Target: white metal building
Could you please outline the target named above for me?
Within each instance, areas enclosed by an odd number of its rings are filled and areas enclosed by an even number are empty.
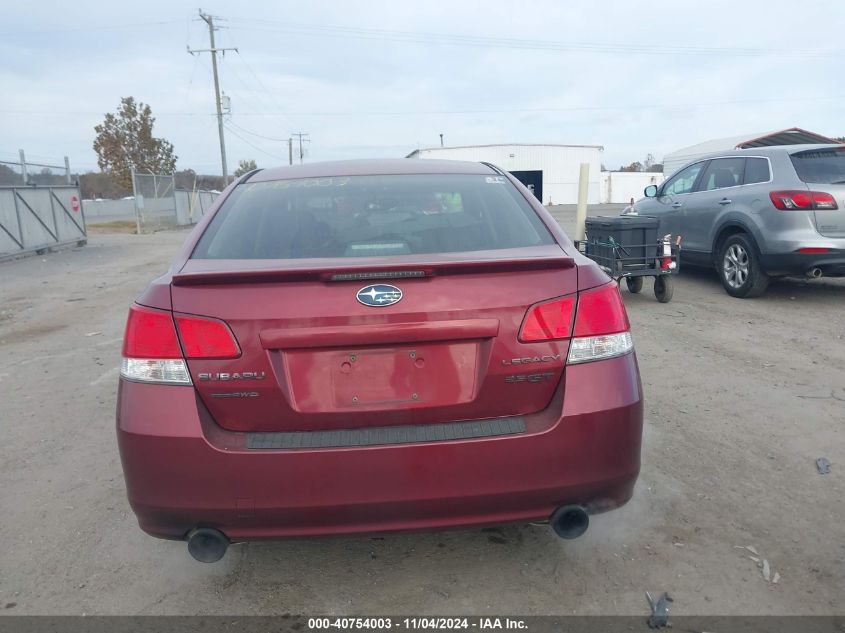
[[[495,144],[489,145],[426,148],[413,151],[407,158],[462,160],[491,163],[511,173],[533,191],[543,204],[570,204],[577,203],[580,163],[589,163],[588,203],[594,204],[602,201],[602,180],[601,167],[603,146],[539,144]]]
[[[668,177],[685,165],[700,157],[717,152],[758,147],[788,145],[811,143],[838,143],[834,139],[796,127],[763,133],[753,133],[707,141],[680,149],[666,155],[663,162],[663,173]]]
[[[602,174],[602,182],[601,203],[607,203],[628,204],[632,198],[637,200],[643,197],[645,187],[652,185],[660,185],[664,179],[663,172],[637,172],[605,171]]]

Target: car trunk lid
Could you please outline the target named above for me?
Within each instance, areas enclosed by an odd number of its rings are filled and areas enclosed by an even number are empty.
[[[530,304],[576,292],[577,272],[573,262],[556,244],[520,249],[395,257],[328,260],[191,260],[173,277],[172,294],[174,312],[218,318],[229,324],[243,352],[237,359],[192,359],[187,362],[198,395],[221,427],[240,431],[294,431],[361,428],[526,415],[546,407],[562,377],[569,340],[519,343],[519,330]],[[390,285],[401,290],[401,299],[390,305],[365,305],[358,297],[368,286]]]

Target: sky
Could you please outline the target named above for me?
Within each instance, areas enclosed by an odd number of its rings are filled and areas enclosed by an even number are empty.
[[[220,59],[220,87],[232,100],[225,133],[230,173],[241,159],[253,159],[262,167],[288,163],[287,138],[296,131],[309,133],[305,161],[404,156],[416,148],[439,145],[442,132],[446,146],[499,143],[549,143],[603,145],[605,166],[615,168],[653,154],[659,162],[667,152],[710,139],[797,126],[830,136],[845,136],[845,87],[843,83],[845,8],[844,0],[676,0],[672,1],[560,0],[426,0],[226,2],[215,0],[202,4],[202,10],[217,17],[217,47],[238,47]],[[128,95],[150,105],[156,119],[154,134],[174,143],[179,168],[221,174],[210,54],[190,55],[185,48],[209,48],[208,31],[193,2],[150,0],[141,3],[43,0],[31,3],[0,0],[0,160],[15,160],[21,147],[30,161],[60,164],[66,154],[74,171],[97,170],[93,128]]]

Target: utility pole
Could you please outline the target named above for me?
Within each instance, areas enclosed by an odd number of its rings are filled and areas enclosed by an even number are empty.
[[[291,137],[290,136],[288,140],[289,158],[289,165],[293,165],[293,141]]]
[[[299,145],[299,154],[300,164],[302,164],[304,156],[303,142],[311,142],[307,137],[310,135],[307,133],[297,132],[299,133],[292,133],[291,136],[294,137],[298,137]]]
[[[207,23],[210,41],[210,48],[206,49],[187,49],[190,54],[205,52],[211,53],[216,109],[218,124],[222,169],[224,184],[228,186],[228,173],[225,146],[223,118],[222,103],[220,94],[217,61],[216,53],[220,52],[224,54],[226,51],[233,50],[237,52],[238,48],[216,48],[214,33],[216,29],[213,22],[214,16],[204,13],[200,8],[199,13],[200,18]]]

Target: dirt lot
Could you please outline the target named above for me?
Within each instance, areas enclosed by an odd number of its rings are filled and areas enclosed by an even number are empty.
[[[117,371],[126,307],[152,277],[163,271],[185,234],[173,231],[149,236],[95,234],[87,247],[0,264],[0,415],[3,440],[0,450],[0,608],[7,614],[383,613],[646,614],[645,591],[672,593],[675,614],[845,614],[845,281],[780,281],[760,300],[729,299],[711,273],[683,272],[671,304],[656,303],[648,281],[642,295],[623,293],[632,320],[647,400],[643,468],[634,499],[622,510],[596,517],[584,538],[561,542],[545,527],[507,526],[500,530],[265,543],[234,546],[216,566],[193,562],[182,543],[154,540],[139,531],[126,500],[113,431]],[[780,576],[778,585],[767,582],[741,545],[752,545]],[[824,455],[833,463],[831,474],[818,475],[814,461]]]

